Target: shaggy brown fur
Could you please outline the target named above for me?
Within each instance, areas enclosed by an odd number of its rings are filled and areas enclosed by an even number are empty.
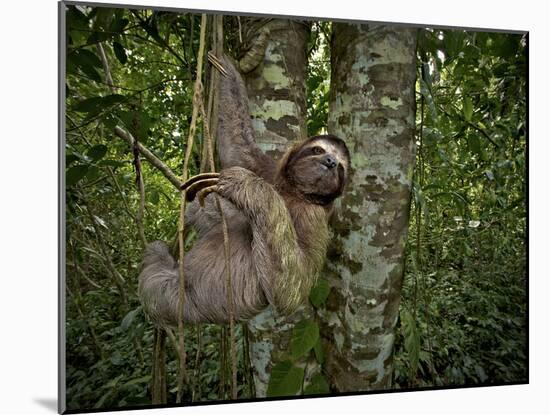
[[[188,195],[191,199],[206,188],[218,193],[229,227],[230,262],[235,318],[240,321],[250,319],[271,303],[281,315],[292,313],[307,297],[324,262],[328,241],[327,219],[334,199],[342,194],[348,172],[349,154],[343,141],[331,135],[313,137],[290,148],[278,163],[262,152],[255,144],[247,109],[248,100],[242,79],[228,58],[222,61],[229,75],[221,79],[218,142],[222,167],[220,175],[209,175],[189,186]],[[224,274],[225,261],[221,220],[212,195],[207,195],[203,208],[195,201],[190,203],[186,216],[186,226],[194,226],[198,235],[197,241],[184,258],[186,285],[184,316],[186,322],[227,322],[229,315]],[[170,255],[166,244],[157,240],[146,247],[139,282],[139,293],[145,309],[156,323],[163,326],[177,326],[178,280],[178,264]]]

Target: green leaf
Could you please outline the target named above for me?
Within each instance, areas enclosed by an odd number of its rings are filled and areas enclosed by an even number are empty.
[[[89,182],[93,181],[99,178],[101,174],[101,169],[94,165],[90,165],[92,166],[89,166],[88,171],[86,174],[86,177]]]
[[[158,191],[154,190],[150,192],[149,193],[149,200],[152,204],[156,205],[158,204],[160,200],[160,196]]]
[[[151,126],[152,120],[150,116],[146,112],[140,111],[128,111],[124,112],[121,112],[119,116],[122,121],[124,122],[125,126],[129,129],[133,136],[137,138],[139,142],[145,143],[148,136],[148,132]]]
[[[420,338],[414,317],[406,310],[401,311],[401,318],[405,349],[408,355],[411,371],[411,377],[415,376],[418,369],[419,356],[420,352]]]
[[[98,56],[93,52],[87,49],[80,48],[73,51],[68,54],[68,59],[74,61],[75,64],[80,65],[95,67],[101,70],[102,66],[102,63]]]
[[[473,105],[472,101],[470,97],[464,97],[463,102],[463,112],[465,119],[469,122],[471,121],[473,113]]]
[[[481,146],[479,136],[476,134],[472,134],[468,136],[468,146],[471,152],[478,154],[478,155],[481,154]]]
[[[102,66],[100,59],[92,52],[86,49],[81,48],[73,51],[67,55],[67,71],[70,73],[74,73],[77,68],[88,77],[97,82],[101,82],[101,77],[97,69],[101,68]]]
[[[272,369],[267,391],[267,397],[282,396],[290,396],[295,395],[300,391],[303,381],[304,373],[304,369],[295,366],[289,361],[284,361],[275,365]]]
[[[103,97],[93,97],[82,100],[75,104],[72,109],[77,112],[92,113],[97,113],[105,109],[109,108],[115,104],[123,102],[127,99],[124,95],[117,94],[113,94]]]
[[[323,345],[320,338],[319,338],[315,345],[313,349],[316,359],[317,360],[319,364],[323,364],[325,359],[325,354]]]
[[[102,98],[104,107],[110,106],[124,102],[127,100],[127,97],[123,95],[119,94],[112,94],[106,96]]]
[[[124,359],[120,353],[119,351],[115,351],[113,355],[111,356],[110,360],[113,365],[118,366],[124,364]]]
[[[482,367],[478,365],[476,365],[474,369],[478,377],[481,382],[485,382],[488,378],[488,377],[486,374],[486,373]]]
[[[67,25],[69,29],[80,29],[80,30],[89,28],[89,19],[84,13],[74,6],[69,6],[67,9]]]
[[[68,167],[74,162],[80,160],[80,157],[74,154],[67,154],[65,163],[66,167]]]
[[[66,173],[66,187],[72,186],[79,182],[85,176],[88,171],[89,165],[85,164],[80,164],[69,168]]]
[[[113,396],[116,392],[115,388],[111,390],[107,391],[94,406],[94,408],[100,408],[104,406]]]
[[[94,146],[88,150],[87,154],[92,160],[96,161],[100,160],[106,155],[108,148],[106,145],[100,144],[95,146]]]
[[[120,18],[122,19],[117,19],[112,22],[111,24],[110,31],[116,33],[121,33],[128,24],[129,20],[125,18]]]
[[[101,107],[102,97],[91,97],[93,98],[88,98],[78,102],[73,105],[72,110],[79,112],[99,112]]]
[[[148,383],[151,379],[151,375],[148,375],[133,379],[125,383],[120,387],[123,388],[134,385],[144,383]]]
[[[294,327],[290,343],[291,353],[291,357],[295,360],[308,353],[316,344],[319,338],[319,328],[317,323],[311,320],[302,320]]]
[[[114,43],[113,41],[113,47],[115,55],[121,64],[126,64],[128,58],[126,52],[124,48],[120,43],[115,41]]]
[[[321,307],[327,299],[330,292],[330,287],[328,283],[324,278],[320,278],[312,289],[309,298],[311,303],[317,308]]]
[[[312,378],[310,384],[306,386],[304,390],[304,394],[308,395],[315,394],[326,394],[330,392],[330,388],[328,383],[324,377],[321,373],[316,373]]]
[[[136,316],[141,310],[141,306],[140,306],[135,309],[128,312],[126,316],[123,319],[120,326],[122,330],[126,331],[129,328],[133,321]]]

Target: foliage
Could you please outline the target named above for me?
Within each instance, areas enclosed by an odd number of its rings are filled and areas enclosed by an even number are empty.
[[[526,182],[526,38],[521,35],[441,30],[421,31],[418,50],[419,74],[418,78],[417,155],[404,287],[395,357],[395,383],[397,387],[519,382],[527,380],[526,345]]]

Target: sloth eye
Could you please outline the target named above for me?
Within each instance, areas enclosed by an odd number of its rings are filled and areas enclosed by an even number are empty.
[[[321,147],[317,146],[314,146],[312,150],[314,154],[323,154],[325,152]]]

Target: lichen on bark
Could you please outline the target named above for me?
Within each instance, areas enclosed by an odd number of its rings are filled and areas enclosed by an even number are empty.
[[[345,140],[352,154],[350,182],[344,195],[340,200],[332,220],[334,241],[329,251],[326,272],[332,289],[326,307],[320,311],[323,337],[328,349],[326,366],[333,388],[340,391],[354,391],[386,388],[391,385],[392,359],[395,326],[398,314],[414,159],[416,30],[396,27],[337,23],[333,27],[331,68],[332,72],[329,117],[329,131]]]
[[[307,62],[305,47],[308,34],[308,24],[300,21],[277,19],[266,22],[260,22],[256,19],[244,22],[256,30],[256,36],[260,36],[261,31],[269,30],[269,39],[265,46],[265,53],[263,58],[257,66],[245,75],[245,80],[249,94],[249,104],[252,122],[256,135],[256,140],[262,149],[272,155],[278,156],[284,152],[289,145],[296,141],[301,141],[307,137],[306,121],[305,70]]]
[[[279,158],[291,144],[307,139],[306,116],[306,100],[305,81],[307,60],[306,55],[306,44],[309,28],[306,22],[275,19],[267,23],[270,35],[265,46],[265,56],[259,60],[258,66],[246,73],[245,78],[249,99],[249,107],[256,139],[260,147],[275,158]],[[251,363],[253,369],[256,397],[265,397],[272,369],[276,364],[289,359],[289,347],[293,329],[296,323],[312,316],[313,312],[310,305],[304,305],[290,316],[278,316],[270,307],[249,322]],[[304,386],[312,376],[320,371],[320,367],[312,356],[308,355],[293,362],[295,366],[306,369]],[[245,31],[255,25],[257,37],[266,29],[258,20],[245,20]]]

